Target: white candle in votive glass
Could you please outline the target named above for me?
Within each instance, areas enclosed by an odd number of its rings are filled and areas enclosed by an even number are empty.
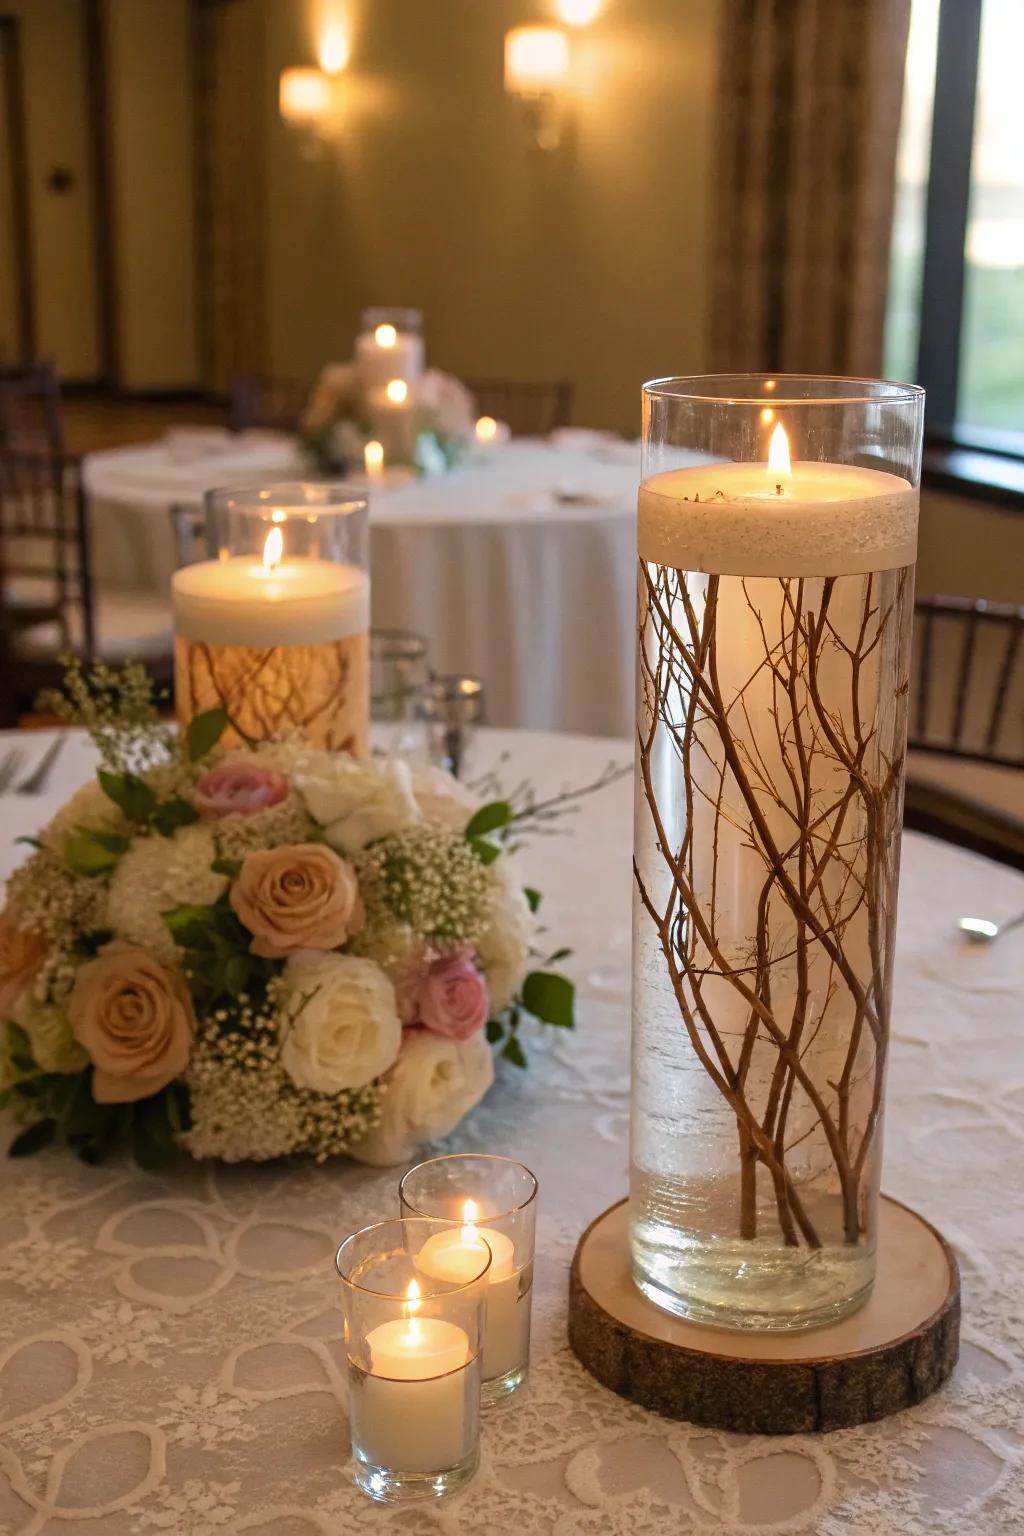
[[[360,1417],[360,1440],[362,1456],[374,1463],[408,1473],[440,1471],[456,1464],[465,1456],[467,1379],[465,1368],[471,1359],[468,1335],[460,1326],[446,1320],[418,1316],[422,1304],[416,1280],[409,1281],[406,1317],[381,1323],[365,1336],[372,1369],[363,1381]],[[475,1269],[464,1278],[472,1280],[480,1269],[479,1257]]]
[[[478,1211],[475,1201],[466,1200],[463,1207],[463,1226],[430,1236],[417,1256],[417,1266],[424,1274],[454,1283],[463,1283],[479,1271],[484,1244],[490,1249],[492,1258],[488,1279],[482,1370],[485,1381],[502,1376],[526,1364],[529,1345],[529,1306],[520,1307],[520,1273],[515,1264],[515,1248],[510,1238],[495,1229],[476,1225]]]
[[[383,322],[359,335],[356,341],[356,358],[361,384],[367,394],[384,387],[392,379],[399,377],[414,383],[423,371],[424,361],[424,345],[422,335],[408,331],[402,331],[389,322]]]
[[[263,557],[237,556],[202,562],[178,569],[172,577],[172,601],[176,634],[205,644],[269,648],[288,645],[310,645],[336,641],[369,628],[369,578],[365,572],[353,565],[309,558],[281,557],[279,529],[268,534]]]

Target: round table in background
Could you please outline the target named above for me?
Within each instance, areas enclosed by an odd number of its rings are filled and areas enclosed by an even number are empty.
[[[568,430],[550,442],[523,439],[463,462],[447,475],[382,486],[371,492],[372,614],[376,627],[410,628],[426,636],[436,671],[477,674],[484,681],[491,724],[621,735],[632,729],[635,642],[635,498],[639,472],[638,447],[602,434]],[[286,479],[306,472],[291,439],[263,432],[219,439],[207,429],[190,436],[179,431],[168,441],[95,453],[85,461],[94,561],[98,584],[154,592],[166,599],[175,562],[169,510],[175,503],[197,504],[212,485]]]
[[[58,1149],[3,1167],[0,1220],[0,1530],[32,1536],[332,1536],[366,1529],[452,1536],[678,1536],[682,1532],[833,1536],[1017,1536],[1024,1527],[1024,1329],[1019,1298],[1024,1226],[1020,985],[1024,968],[1024,930],[985,950],[963,944],[952,925],[966,911],[1002,916],[1024,907],[1022,876],[915,834],[905,838],[883,1186],[936,1223],[955,1246],[963,1274],[962,1358],[949,1384],[920,1407],[876,1424],[817,1437],[747,1439],[660,1419],[600,1388],[572,1357],[565,1338],[568,1268],[580,1231],[627,1188],[631,784],[628,777],[586,797],[559,837],[540,839],[521,854],[525,880],[543,889],[544,944],[572,946],[579,1027],[529,1046],[530,1071],[502,1066],[492,1094],[445,1145],[521,1157],[540,1177],[534,1344],[530,1389],[485,1421],[482,1471],[458,1504],[390,1516],[367,1503],[348,1483],[345,1379],[332,1252],[349,1230],[397,1211],[397,1173],[348,1165],[190,1166],[155,1178],[120,1160],[92,1170]],[[509,786],[528,777],[542,794],[595,780],[610,761],[629,761],[628,743],[489,731],[479,737],[471,773],[494,767]],[[0,797],[5,875],[23,854],[10,841],[42,824],[95,761],[85,741],[73,739],[44,798]]]

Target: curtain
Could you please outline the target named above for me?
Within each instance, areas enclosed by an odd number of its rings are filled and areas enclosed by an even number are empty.
[[[873,375],[880,372],[899,126],[911,0],[723,0],[719,90],[720,132],[716,167],[712,347],[716,369]]]
[[[202,326],[202,361],[205,386],[221,394],[228,391],[235,376],[264,372],[267,316],[265,257],[266,205],[265,164],[265,63],[262,7],[254,0],[196,0],[197,163],[199,196],[199,261]]]

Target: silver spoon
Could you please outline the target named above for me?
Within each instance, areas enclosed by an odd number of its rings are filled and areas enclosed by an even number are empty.
[[[963,917],[958,920],[957,926],[971,941],[981,944],[991,943],[1010,930],[1024,924],[1024,910],[1008,920],[998,923],[990,919],[978,917]]]

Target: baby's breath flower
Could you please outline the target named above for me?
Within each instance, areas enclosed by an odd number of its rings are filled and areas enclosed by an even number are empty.
[[[42,849],[36,852],[11,875],[7,883],[7,901],[22,928],[37,930],[51,943],[59,944],[67,939],[70,933],[87,931],[101,925],[106,895],[105,881],[98,879],[91,879],[74,874],[52,850]]]
[[[491,902],[491,880],[488,870],[466,840],[440,825],[424,821],[371,845],[354,860],[367,918],[365,933],[356,947],[367,954],[383,934],[392,934],[396,923],[422,938],[473,943],[486,926]]]
[[[221,856],[230,859],[241,859],[249,851],[308,842],[315,826],[297,795],[291,795],[279,804],[248,815],[231,815],[214,823],[218,850]]]

